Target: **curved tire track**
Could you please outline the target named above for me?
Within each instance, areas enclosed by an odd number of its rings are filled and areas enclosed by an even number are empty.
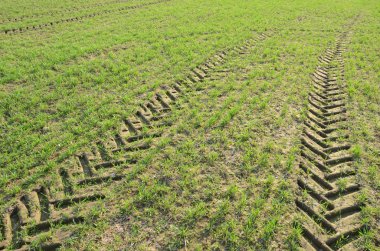
[[[102,186],[119,181],[128,175],[131,168],[138,160],[136,156],[153,147],[151,140],[160,137],[167,128],[172,125],[165,122],[165,118],[177,104],[177,100],[202,90],[193,86],[199,82],[211,77],[214,68],[224,63],[231,54],[240,55],[246,54],[254,44],[267,38],[266,34],[260,34],[257,38],[249,39],[244,45],[221,51],[210,58],[204,63],[191,70],[185,78],[163,87],[155,94],[153,98],[141,106],[136,113],[121,122],[119,132],[113,135],[106,140],[93,143],[88,149],[70,158],[63,167],[47,178],[49,185],[37,185],[32,191],[22,195],[17,199],[17,203],[8,209],[3,216],[2,231],[4,238],[0,244],[0,251],[9,248],[24,250],[31,248],[31,244],[38,239],[39,234],[49,232],[53,227],[58,228],[65,225],[73,225],[84,222],[86,211],[76,212],[75,203],[86,203],[84,208],[90,208],[97,201],[106,198],[106,194],[102,193]],[[50,239],[37,246],[40,250],[54,250],[60,247],[65,239],[71,236],[72,232],[65,230],[59,232]]]

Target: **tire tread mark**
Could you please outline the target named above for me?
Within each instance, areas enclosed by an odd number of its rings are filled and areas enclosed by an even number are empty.
[[[141,8],[148,6],[162,3],[172,1],[170,0],[159,0],[157,1],[156,1],[145,3],[140,4],[132,6],[127,6],[112,10],[105,10],[84,15],[70,18],[57,20],[55,21],[51,21],[47,23],[29,26],[15,28],[5,29],[0,31],[1,33],[6,34],[16,34],[21,33],[32,30],[39,30],[44,29],[48,27],[54,26],[58,24],[64,23],[79,22],[83,20],[84,19],[92,18],[94,17],[112,13],[119,12],[127,10],[131,10]]]
[[[26,249],[30,248],[29,244],[41,233],[49,230],[55,225],[70,225],[81,224],[86,219],[72,207],[78,203],[88,203],[87,209],[92,204],[107,197],[102,193],[92,193],[107,182],[116,182],[123,179],[128,173],[129,167],[138,161],[138,155],[134,155],[151,147],[150,140],[161,136],[163,132],[157,128],[172,125],[162,121],[178,103],[177,101],[181,96],[185,97],[191,92],[203,91],[202,89],[194,88],[197,83],[206,78],[210,77],[216,66],[224,63],[227,57],[235,54],[239,55],[248,51],[256,42],[261,41],[270,36],[259,36],[248,41],[244,48],[234,47],[215,54],[201,65],[193,69],[184,79],[176,81],[171,85],[160,90],[149,101],[143,105],[130,117],[121,121],[119,132],[105,140],[95,142],[87,148],[67,159],[62,168],[57,171],[57,175],[49,178],[49,187],[39,186],[26,196],[30,200],[25,200],[26,218],[32,218],[33,224],[21,225],[22,221],[19,216],[20,205],[16,204],[5,213],[3,219],[5,241],[0,242],[0,250],[16,244],[18,247]],[[64,237],[58,237],[52,241],[40,244],[39,249],[55,250],[60,247]],[[22,229],[26,229],[28,235],[24,239],[19,236]],[[195,83],[189,81],[190,76],[194,76]],[[118,173],[121,169],[126,171]],[[146,128],[142,128],[143,122]]]
[[[311,75],[313,91],[309,93],[308,102],[308,111],[304,125],[303,133],[300,140],[302,145],[301,149],[299,166],[302,171],[303,178],[297,178],[299,194],[295,201],[296,206],[305,219],[301,224],[302,231],[301,246],[308,250],[339,250],[347,245],[352,249],[358,249],[352,244],[360,238],[360,232],[368,228],[360,222],[360,214],[362,206],[357,203],[354,198],[360,190],[360,186],[352,179],[346,178],[356,175],[356,171],[351,167],[354,159],[350,151],[351,145],[347,142],[349,138],[346,130],[347,115],[346,102],[347,96],[344,81],[344,63],[342,54],[345,50],[346,41],[351,34],[350,27],[356,22],[357,17],[347,25],[348,31],[342,32],[333,47],[328,49],[318,59],[320,64]],[[339,185],[340,178],[347,179],[348,184]]]
[[[64,14],[68,13],[81,11],[85,9],[89,9],[97,7],[102,7],[107,5],[127,2],[129,1],[122,0],[118,0],[116,1],[106,2],[95,4],[90,4],[86,6],[75,7],[69,8],[53,11],[42,13],[31,15],[25,15],[17,17],[10,18],[6,18],[2,20],[0,20],[0,24],[8,23],[13,22],[18,22],[27,19],[43,17],[48,16],[53,16],[59,14]]]

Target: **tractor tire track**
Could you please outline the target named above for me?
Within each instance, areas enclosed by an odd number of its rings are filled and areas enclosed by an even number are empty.
[[[76,7],[72,7],[61,10],[58,10],[42,13],[30,15],[25,15],[17,17],[10,18],[6,18],[2,20],[0,20],[0,24],[3,24],[17,22],[22,21],[28,19],[44,17],[48,16],[52,16],[52,17],[58,14],[64,15],[64,14],[81,11],[88,9],[110,5],[121,3],[129,2],[132,0],[117,0],[115,1],[107,2],[92,4]]]
[[[39,235],[61,226],[79,224],[85,221],[86,208],[90,209],[97,201],[106,198],[106,194],[102,192],[104,187],[109,183],[114,184],[127,176],[132,166],[139,161],[138,156],[154,146],[152,140],[160,137],[171,124],[164,121],[169,116],[173,108],[177,105],[177,100],[203,90],[193,86],[219,72],[213,69],[226,63],[227,57],[246,54],[256,43],[266,39],[269,35],[261,34],[256,37],[248,40],[242,46],[238,46],[218,52],[204,63],[192,69],[186,77],[158,90],[153,98],[141,106],[135,114],[122,121],[118,133],[110,136],[107,140],[95,142],[86,150],[69,158],[63,167],[48,177],[47,185],[38,185],[29,192],[22,195],[18,198],[16,204],[11,207],[3,214],[2,229],[3,240],[0,240],[0,251],[9,248],[23,250],[34,248],[33,243],[38,239]],[[73,231],[63,230],[48,240],[38,245],[39,250],[54,250],[60,247],[63,241],[72,235]],[[78,203],[85,203],[84,211],[77,211],[74,206]]]
[[[17,28],[7,29],[1,30],[0,33],[12,35],[13,34],[17,34],[33,30],[39,30],[43,29],[63,23],[79,22],[85,19],[91,18],[117,12],[121,12],[123,11],[142,8],[144,7],[158,4],[171,1],[172,0],[158,0],[160,1],[155,1],[146,3],[138,4],[138,5],[122,7],[117,9],[111,10],[105,10],[88,14],[80,16],[65,19],[61,19],[56,21],[50,21],[52,22],[37,25],[21,27]]]
[[[343,52],[351,34],[350,28],[356,20],[347,26],[348,31],[342,33],[338,38],[333,48],[327,49],[323,55],[319,57],[319,65],[311,75],[313,90],[309,95],[308,101],[309,107],[301,138],[300,167],[302,174],[297,180],[297,185],[299,189],[299,195],[295,201],[296,206],[305,219],[300,225],[302,229],[301,246],[307,250],[322,250],[327,251],[344,249],[356,250],[355,244],[360,236],[360,232],[368,228],[360,222],[360,215],[363,205],[356,201],[361,188],[356,181],[356,171],[354,165],[354,159],[349,141],[349,129],[346,105],[347,94],[345,89]]]

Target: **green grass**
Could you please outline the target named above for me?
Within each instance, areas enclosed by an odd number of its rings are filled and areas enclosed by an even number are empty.
[[[6,167],[6,180],[18,179],[34,166],[51,165],[47,162],[67,156],[83,145],[109,130],[123,117],[131,113],[144,96],[148,96],[159,86],[181,76],[185,69],[189,69],[210,55],[216,50],[238,42],[250,36],[250,29],[264,30],[266,27],[255,27],[249,22],[242,25],[245,19],[222,20],[221,12],[229,12],[221,5],[210,16],[206,5],[201,12],[184,15],[182,9],[197,5],[190,2],[178,5],[174,3],[163,4],[162,7],[141,9],[128,12],[127,16],[121,15],[89,19],[81,23],[57,26],[51,31],[39,31],[13,36],[3,36],[1,47],[2,60],[1,69],[2,79],[1,110],[3,117],[11,117],[2,123],[7,133],[1,143],[2,161]],[[234,6],[244,17],[248,15],[243,6]],[[205,18],[210,23],[221,23],[210,28],[204,22]],[[226,29],[225,22],[232,33],[222,34],[221,30]],[[112,48],[125,48],[113,53]],[[260,19],[259,15],[253,19]],[[28,95],[33,91],[33,96]],[[8,142],[13,142],[11,147]]]
[[[294,183],[298,170],[296,166],[308,93],[311,89],[309,74],[314,70],[323,51],[334,42],[343,25],[355,15],[361,16],[345,55],[353,147],[352,153],[357,161],[360,182],[368,193],[358,199],[367,203],[362,218],[372,230],[362,232],[364,245],[369,249],[374,248],[372,239],[379,235],[379,157],[380,105],[378,40],[380,32],[376,24],[380,7],[376,1],[286,1],[174,0],[141,8],[104,14],[78,22],[62,23],[45,29],[10,35],[0,34],[0,169],[1,210],[5,210],[20,193],[50,180],[71,155],[82,152],[91,142],[103,139],[117,131],[121,120],[131,115],[161,87],[182,78],[193,68],[218,51],[238,45],[262,32],[272,33],[271,37],[254,44],[245,55],[233,54],[212,74],[212,78],[196,85],[197,91],[184,95],[167,119],[173,125],[164,129],[164,136],[151,140],[154,147],[138,155],[138,163],[130,167],[127,177],[115,185],[111,181],[101,188],[108,196],[104,201],[97,201],[90,211],[81,203],[75,206],[85,217],[85,223],[77,225],[74,235],[65,242],[64,249],[118,249],[126,247],[141,250],[153,248],[168,250],[186,249],[193,250],[217,249],[238,250],[296,250],[302,229],[293,222]],[[45,0],[16,2],[5,0],[0,7],[0,30],[37,24],[150,2],[146,0],[120,1],[60,1],[53,5]],[[52,238],[60,225],[32,240],[34,247]],[[338,183],[340,189],[344,189],[347,180],[341,179]],[[5,20],[22,16],[26,17],[13,22]]]
[[[367,203],[362,214],[362,221],[371,228],[362,232],[363,240],[361,245],[369,250],[376,250],[372,240],[377,239],[380,233],[379,221],[380,217],[379,202],[379,195],[380,185],[379,181],[380,175],[379,162],[380,164],[379,139],[380,119],[379,115],[380,105],[380,87],[374,83],[379,82],[380,58],[376,50],[377,46],[375,41],[379,39],[378,28],[371,21],[379,17],[378,12],[374,9],[364,11],[363,19],[354,30],[357,35],[352,38],[347,57],[346,70],[347,81],[349,93],[350,104],[349,108],[351,112],[350,117],[353,125],[352,128],[353,141],[355,144],[353,148],[353,153],[355,157],[360,157],[357,165],[360,175],[360,181],[365,191],[360,197],[358,201]]]

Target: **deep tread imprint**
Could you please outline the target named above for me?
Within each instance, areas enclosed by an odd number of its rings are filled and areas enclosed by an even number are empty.
[[[234,55],[247,54],[254,43],[265,39],[269,36],[262,34],[245,42],[245,47],[236,47],[219,52],[210,58],[203,64],[192,70],[183,80],[179,80],[174,83],[159,90],[150,101],[140,106],[136,113],[121,122],[119,133],[101,142],[95,142],[84,151],[69,158],[63,168],[57,170],[56,176],[52,177],[48,186],[40,186],[28,193],[20,196],[17,203],[6,211],[3,216],[2,230],[5,241],[0,242],[0,251],[10,247],[14,248],[29,249],[29,245],[40,233],[48,231],[55,225],[67,225],[78,224],[84,222],[84,216],[76,212],[72,207],[78,203],[94,203],[107,197],[105,194],[92,192],[99,186],[107,182],[116,182],[123,179],[127,174],[130,167],[138,161],[134,155],[151,148],[150,140],[161,136],[160,127],[170,126],[170,123],[161,122],[176,105],[176,101],[181,97],[186,97],[186,93],[199,91],[194,87],[206,78],[210,78],[215,66],[223,64],[228,56]],[[57,238],[49,242],[40,244],[39,248],[43,250],[54,250],[59,248],[64,239]],[[21,236],[21,232],[26,229],[28,234],[26,237]],[[65,237],[69,237],[70,233]]]
[[[307,118],[304,124],[304,130],[301,139],[302,146],[299,167],[303,171],[302,177],[297,180],[299,195],[295,202],[296,206],[305,219],[301,224],[302,230],[301,246],[307,250],[324,250],[328,251],[341,249],[358,239],[362,230],[367,228],[360,221],[360,213],[363,205],[358,205],[352,197],[360,190],[360,186],[356,184],[354,179],[348,179],[348,184],[340,186],[338,180],[356,175],[356,170],[352,169],[354,158],[350,152],[351,145],[347,142],[348,136],[344,131],[348,128],[345,122],[347,121],[346,94],[345,85],[341,83],[344,79],[344,69],[342,53],[345,49],[345,42],[352,33],[348,31],[340,34],[334,47],[326,50],[325,54],[319,57],[320,64],[311,76],[314,89],[309,95],[309,106]],[[352,26],[354,22],[348,25]]]

